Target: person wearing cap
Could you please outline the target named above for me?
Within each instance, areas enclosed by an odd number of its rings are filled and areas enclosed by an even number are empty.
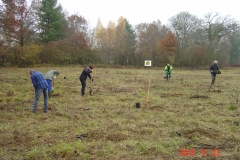
[[[44,111],[45,113],[48,112],[48,84],[43,74],[40,72],[34,70],[30,70],[31,79],[34,87],[35,89],[35,96],[34,107],[32,111],[34,113],[36,113],[38,108],[38,102],[41,95],[43,92],[44,98]]]
[[[90,73],[92,73],[93,69],[93,66],[91,65],[86,67],[85,67],[82,72],[79,78],[80,81],[82,86],[81,91],[82,96],[86,95],[85,94],[86,82],[87,77],[89,77],[93,82],[93,79]]]
[[[58,75],[60,75],[60,72],[56,70],[51,70],[49,71],[45,74],[45,78],[48,84],[48,98],[51,98],[52,96],[52,91],[54,88],[52,86],[52,81],[55,80]]]
[[[212,80],[210,88],[213,86],[216,79],[216,75],[219,71],[219,68],[217,64],[218,64],[218,61],[216,60],[214,61],[213,62],[209,69],[210,72],[212,77]]]
[[[172,75],[172,66],[168,63],[165,67],[165,69],[166,77],[163,78],[167,78],[168,81],[168,77],[170,79]]]

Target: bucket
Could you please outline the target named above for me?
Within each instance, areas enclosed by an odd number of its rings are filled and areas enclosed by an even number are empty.
[[[140,102],[137,102],[136,104],[136,108],[140,108]]]

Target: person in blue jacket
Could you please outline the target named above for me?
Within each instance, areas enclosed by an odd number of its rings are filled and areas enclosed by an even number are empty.
[[[40,72],[34,70],[30,70],[31,79],[34,87],[35,89],[35,96],[34,107],[32,111],[34,113],[36,113],[38,108],[38,102],[41,95],[43,92],[44,98],[44,111],[45,113],[48,112],[48,84],[43,74]]]

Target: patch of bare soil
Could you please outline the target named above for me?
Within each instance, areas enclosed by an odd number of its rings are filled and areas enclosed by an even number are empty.
[[[216,149],[214,148],[220,149],[231,148],[235,146],[234,144],[227,143],[227,142],[220,144],[211,144],[199,143],[195,142],[195,146],[196,144],[195,148],[210,149]]]
[[[28,132],[24,130],[14,130],[13,134],[13,138],[15,142],[15,144],[20,145],[20,146],[23,145],[28,145],[30,141],[34,139],[29,132]]]
[[[108,134],[106,137],[106,140],[111,140],[109,141],[117,142],[122,141],[127,139],[127,136],[123,134],[119,133],[110,133],[112,134]]]
[[[0,105],[0,110],[3,110],[8,106],[2,103]]]
[[[104,138],[106,134],[104,131],[99,129],[100,130],[96,130],[88,131],[90,132],[86,133],[88,141],[89,140],[99,140]]]
[[[25,101],[20,101],[15,103],[10,106],[15,107],[17,107],[21,105],[26,105],[27,103],[31,103],[32,104],[33,103],[32,100],[27,100]]]
[[[137,127],[140,128],[148,127],[149,129],[149,127],[152,128],[157,128],[160,126],[154,123],[146,123],[144,124],[137,124]]]
[[[30,100],[26,100],[28,101],[21,101],[13,103],[6,103],[8,104],[1,103],[0,106],[0,110],[8,110],[6,111],[13,110],[17,110],[18,105],[19,106],[24,106],[22,105],[28,106],[30,102],[32,105],[32,101]]]
[[[213,129],[206,130],[199,128],[194,128],[196,129],[187,130],[183,130],[180,132],[182,136],[182,137],[186,138],[191,139],[197,136],[202,136],[207,137],[213,139],[217,139],[221,136],[220,135],[218,131],[211,130]]]
[[[132,91],[132,89],[128,87],[117,87],[109,89],[114,92],[128,92]]]
[[[151,106],[150,108],[149,106],[149,110],[163,110],[164,108],[165,107],[157,106]]]
[[[111,133],[113,132],[106,133],[102,130],[94,130],[92,131],[91,131],[87,133],[86,134],[86,140],[101,140],[105,141],[107,140],[111,141],[116,142],[122,141],[127,139],[127,136],[123,134],[119,133]]]
[[[180,137],[187,138],[188,140],[180,146],[182,147],[180,148],[187,148],[191,146],[191,148],[200,149],[219,149],[222,151],[228,152],[234,148],[236,148],[233,150],[240,150],[240,146],[238,141],[229,139],[220,136],[222,135],[217,131],[212,129],[207,130],[199,128],[195,128],[197,129],[185,130],[179,131],[178,133]],[[207,137],[213,140],[213,141],[211,144],[210,142],[206,143],[200,141],[195,140],[194,137]],[[235,155],[234,153],[230,155],[232,156],[225,156],[227,157],[220,156],[219,158],[223,159],[225,158],[229,159],[233,158],[240,158],[240,155]]]
[[[180,97],[185,95],[183,94],[172,93],[170,94],[164,94],[160,96],[163,97],[168,97],[166,98],[171,97]]]
[[[56,98],[54,97],[58,97],[62,96],[58,93],[53,93],[52,96],[52,97]]]
[[[190,99],[194,98],[198,98],[207,99],[210,97],[203,95],[194,95],[190,97]]]
[[[222,93],[223,91],[219,89],[212,89],[214,90],[209,90],[209,92],[216,93]]]
[[[7,97],[10,97],[14,95],[14,91],[8,91],[6,94]]]
[[[70,91],[75,94],[76,92],[76,94],[80,94],[80,91],[75,89],[74,89],[70,90]]]

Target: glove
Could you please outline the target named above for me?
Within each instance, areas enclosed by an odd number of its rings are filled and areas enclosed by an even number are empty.
[[[53,76],[54,81],[56,78],[56,76]]]

